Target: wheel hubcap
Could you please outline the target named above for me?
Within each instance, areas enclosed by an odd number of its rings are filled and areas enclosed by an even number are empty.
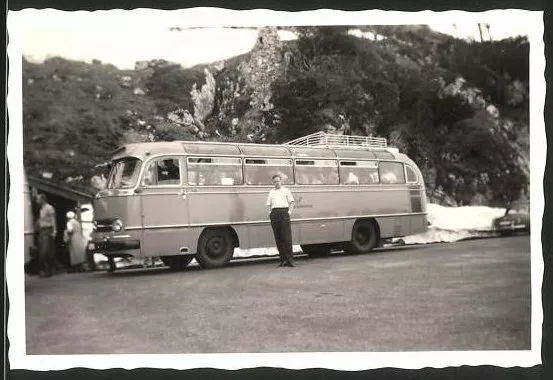
[[[369,243],[370,241],[371,235],[369,229],[365,227],[362,227],[357,230],[355,237],[356,241],[361,245],[365,245]]]
[[[209,240],[207,244],[207,248],[209,256],[213,257],[217,257],[221,256],[225,253],[226,249],[226,245],[223,238],[221,237],[214,237]]]

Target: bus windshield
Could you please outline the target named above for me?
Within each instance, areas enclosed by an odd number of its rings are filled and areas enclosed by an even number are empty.
[[[108,181],[107,186],[108,189],[125,189],[133,187],[136,183],[138,176],[141,164],[141,160],[133,157],[127,157],[114,162],[112,168],[110,172]]]

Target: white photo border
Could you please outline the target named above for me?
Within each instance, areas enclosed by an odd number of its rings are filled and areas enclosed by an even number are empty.
[[[378,10],[354,11],[323,10],[295,12],[259,10],[236,11],[219,8],[190,8],[192,9],[166,11],[148,9],[68,12],[49,9],[45,10],[30,9],[8,13],[7,23],[9,38],[8,52],[9,70],[7,104],[10,124],[7,151],[11,184],[7,212],[10,239],[6,258],[6,277],[10,302],[8,328],[10,369],[57,370],[78,367],[98,369],[118,368],[131,369],[144,367],[181,369],[204,368],[233,369],[260,367],[271,367],[295,369],[318,368],[352,371],[388,367],[414,369],[433,367],[492,365],[506,367],[530,367],[541,363],[542,313],[541,287],[543,272],[541,229],[544,206],[543,181],[545,168],[546,148],[544,109],[546,88],[544,74],[545,69],[543,11],[497,10],[476,13],[461,11],[435,12],[431,11],[413,12],[385,11]],[[376,25],[425,24],[444,17],[456,20],[491,23],[510,21],[527,24],[530,44],[530,153],[531,171],[530,188],[532,233],[531,238],[532,307],[531,338],[531,349],[527,351],[401,352],[393,353],[367,352],[309,353],[207,354],[165,355],[26,355],[24,278],[22,249],[23,243],[23,159],[22,116],[22,38],[27,28],[50,28],[61,25],[65,28],[80,28],[85,23],[109,23],[117,20],[121,28],[131,29],[146,25],[153,19],[165,20],[167,26],[192,27],[332,25]]]

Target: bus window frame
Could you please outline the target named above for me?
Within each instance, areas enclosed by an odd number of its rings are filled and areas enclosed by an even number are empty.
[[[294,159],[290,157],[285,157],[273,156],[269,157],[253,156],[244,156],[242,161],[243,163],[243,186],[265,187],[274,185],[272,183],[264,184],[249,184],[246,179],[246,167],[249,166],[257,167],[270,166],[274,166],[276,165],[253,163],[247,163],[246,160],[285,160],[289,162],[289,165],[278,165],[282,167],[287,167],[291,168],[292,177],[291,178],[291,183],[285,184],[287,186],[291,186],[296,184],[295,177],[295,172]]]
[[[405,175],[405,164],[403,161],[393,160],[379,160],[379,166],[378,164],[379,174],[379,181],[380,185],[389,186],[405,186],[409,183],[407,183],[407,179]],[[394,163],[402,165],[403,169],[402,171],[404,175],[404,180],[403,182],[389,183],[383,183],[382,181],[382,177],[380,172],[381,164],[383,163]]]
[[[339,159],[338,161],[339,175],[340,185],[347,186],[379,186],[381,185],[379,169],[379,164],[380,160],[374,159],[369,159],[365,160],[359,159]],[[377,170],[378,176],[378,181],[370,183],[346,183],[342,182],[342,167],[349,167],[347,166],[359,168],[361,167],[368,168],[373,168]],[[359,163],[374,163],[374,166],[362,165],[357,165]],[[343,162],[352,162],[356,164],[354,165],[342,165]]]
[[[187,176],[186,170],[183,170],[184,158],[183,154],[160,154],[153,156],[149,157],[144,163],[141,169],[141,172],[139,176],[138,187],[149,189],[166,188],[182,188],[185,182],[184,180]],[[156,162],[156,166],[159,160],[166,158],[178,159],[179,163],[179,184],[145,184],[144,181],[147,170],[152,162]]]
[[[406,163],[404,163],[405,178],[406,184],[419,184],[419,176],[412,166]],[[407,170],[410,169],[413,173],[415,176],[416,180],[414,181],[409,181],[408,178],[409,177],[407,173]]]
[[[296,157],[298,156],[292,158],[293,162],[294,180],[295,185],[300,186],[337,186],[341,185],[340,178],[339,167],[339,163],[337,158],[324,158],[316,157],[318,158],[308,157]],[[298,166],[300,167],[323,168],[335,168],[338,179],[337,183],[331,183],[311,184],[313,183],[303,184],[297,180],[296,175]],[[335,165],[317,165],[315,161],[322,161],[333,162]],[[298,165],[297,161],[312,161],[315,163],[312,165]]]
[[[211,155],[192,155],[185,155],[186,171],[187,179],[184,186],[191,187],[199,188],[220,187],[225,188],[230,187],[234,187],[232,188],[243,186],[245,185],[244,170],[243,166],[245,157],[241,156],[233,155],[221,155],[217,154]],[[223,164],[211,162],[202,163],[194,162],[191,164],[195,165],[199,164],[209,166],[219,166],[223,165],[230,166],[236,166],[240,167],[241,171],[241,183],[227,185],[225,184],[209,184],[205,185],[193,184],[189,183],[188,173],[189,169],[190,159],[192,158],[203,159],[214,159],[221,158],[236,159],[240,162],[235,164],[231,163],[227,163]]]

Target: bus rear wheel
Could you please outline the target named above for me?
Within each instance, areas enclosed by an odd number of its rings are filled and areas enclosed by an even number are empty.
[[[311,244],[307,245],[302,245],[300,246],[303,252],[309,256],[312,257],[322,257],[326,256],[330,254],[331,248],[329,245],[321,244]]]
[[[163,263],[171,269],[174,270],[184,270],[192,260],[193,256],[186,255],[188,256],[180,255],[176,255],[174,256],[164,256],[160,257]]]
[[[199,240],[198,247],[198,252],[196,256],[196,260],[202,268],[208,269],[222,267],[228,263],[232,257],[234,250],[233,240],[229,230],[222,228],[218,228],[216,229],[209,229],[203,232]]]
[[[351,242],[347,245],[346,252],[356,254],[362,254],[369,253],[378,243],[379,238],[378,234],[378,230],[375,222],[371,220],[366,220],[362,221],[356,222],[352,230],[352,235]]]

